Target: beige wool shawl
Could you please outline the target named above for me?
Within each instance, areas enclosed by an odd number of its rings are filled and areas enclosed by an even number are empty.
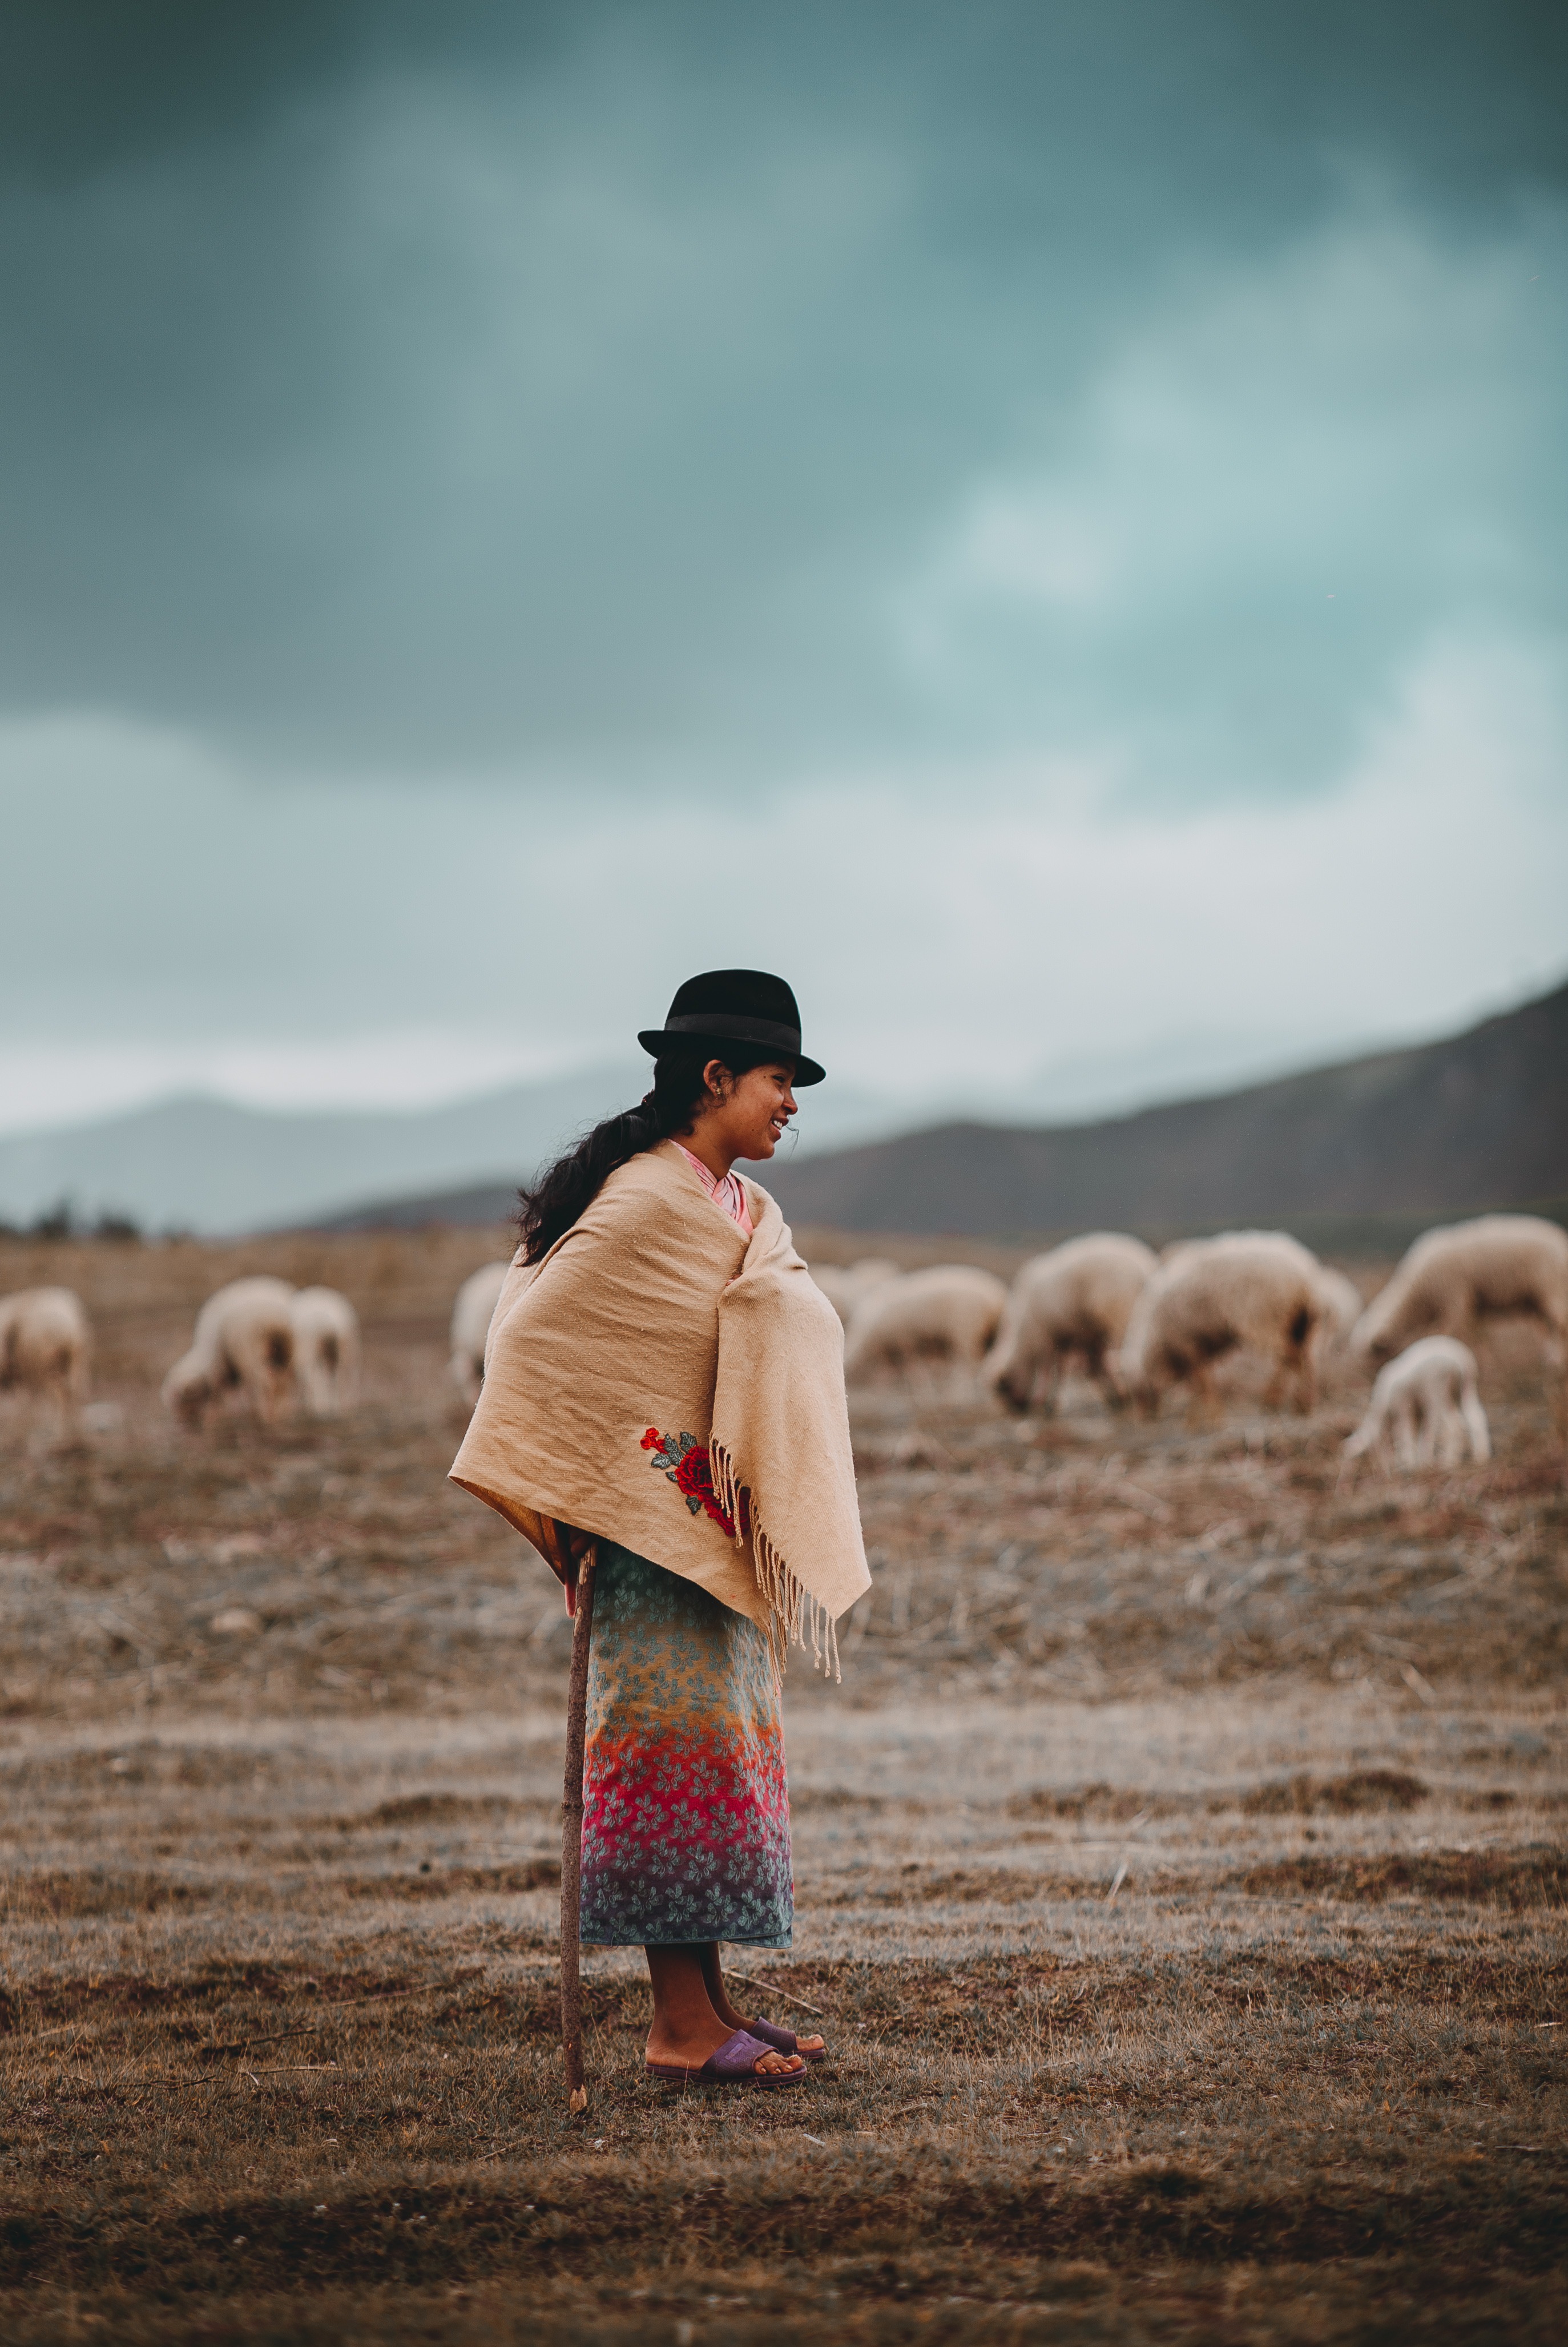
[[[756,1184],[744,1183],[753,1227],[750,1239],[711,1197],[680,1150],[665,1142],[613,1172],[582,1217],[552,1247],[532,1276],[515,1260],[492,1318],[483,1390],[450,1476],[526,1532],[541,1514],[619,1544],[693,1582],[766,1630],[778,1664],[791,1637],[836,1668],[835,1621],[869,1586],[856,1500],[843,1370],[843,1328],[795,1249],[776,1202]]]

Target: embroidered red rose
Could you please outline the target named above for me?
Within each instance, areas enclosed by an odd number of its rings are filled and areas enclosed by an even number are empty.
[[[694,1448],[682,1456],[675,1471],[674,1479],[678,1489],[685,1495],[711,1493],[712,1489],[710,1456],[705,1449]]]
[[[642,1437],[640,1447],[653,1453],[651,1463],[663,1471],[683,1496],[692,1516],[703,1512],[733,1539],[735,1533],[734,1521],[723,1508],[713,1491],[710,1450],[688,1431],[677,1436],[665,1436],[651,1427]]]

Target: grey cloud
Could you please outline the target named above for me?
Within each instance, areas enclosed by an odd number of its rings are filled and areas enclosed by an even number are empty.
[[[1557,610],[1548,544],[1564,464],[1533,423],[1522,447],[1535,500],[1479,469],[1455,511],[1471,548],[1435,580],[1429,538],[1397,532],[1414,502],[1450,497],[1443,440],[1400,501],[1344,518],[1350,568],[1377,559],[1370,599],[1327,618],[1297,544],[1204,582],[1186,610],[1128,589],[1107,621],[1039,599],[975,596],[946,615],[948,668],[910,663],[897,616],[989,486],[1048,482],[1087,499],[1121,460],[1093,405],[1150,322],[1268,269],[1345,214],[1348,169],[1375,171],[1457,283],[1476,241],[1561,267],[1562,18],[1546,8],[1415,5],[1265,12],[1223,0],[964,7],[488,6],[118,6],[11,8],[0,147],[0,418],[10,455],[0,575],[0,699],[13,710],[80,705],[197,730],[250,757],[321,773],[489,766],[535,782],[779,774],[843,760],[943,761],[1044,738],[1128,738],[1187,791],[1323,781],[1386,676],[1437,620],[1473,608],[1539,627]],[[1560,389],[1560,348],[1522,335],[1498,356]],[[1501,414],[1482,358],[1461,437]],[[1426,343],[1414,336],[1396,395],[1419,407]],[[1348,431],[1373,390],[1338,384]],[[1239,425],[1267,435],[1263,391]],[[1479,542],[1506,540],[1506,580]]]

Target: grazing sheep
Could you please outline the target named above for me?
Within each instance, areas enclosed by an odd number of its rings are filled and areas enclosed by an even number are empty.
[[[1479,1397],[1476,1361],[1470,1348],[1454,1337],[1438,1335],[1419,1339],[1380,1368],[1362,1423],[1344,1444],[1344,1460],[1350,1463],[1381,1447],[1390,1448],[1397,1466],[1406,1471],[1428,1464],[1458,1465],[1468,1456],[1480,1463],[1491,1459],[1491,1450],[1488,1422]]]
[[[1239,1232],[1183,1245],[1155,1271],[1135,1301],[1113,1374],[1149,1417],[1153,1417],[1164,1390],[1179,1381],[1190,1385],[1194,1410],[1209,1410],[1214,1403],[1211,1372],[1214,1361],[1236,1348],[1257,1352],[1275,1364],[1263,1406],[1277,1408],[1287,1382],[1294,1380],[1296,1408],[1304,1414],[1312,1408],[1316,1385],[1312,1339],[1324,1313],[1319,1264],[1307,1249],[1283,1233]]]
[[[886,1258],[863,1258],[847,1267],[834,1266],[812,1266],[810,1275],[833,1305],[841,1320],[846,1327],[856,1305],[874,1288],[898,1276],[898,1266]]]
[[[1156,1268],[1154,1253],[1136,1238],[1110,1232],[1081,1235],[1026,1263],[1013,1284],[999,1334],[984,1368],[985,1381],[1016,1411],[1027,1410],[1043,1377],[1041,1408],[1053,1414],[1066,1361],[1076,1353],[1110,1405],[1118,1406],[1122,1399],[1107,1366],[1120,1348],[1135,1299]]]
[[[328,1287],[317,1286],[296,1291],[289,1306],[294,1338],[294,1375],[307,1409],[315,1417],[333,1417],[352,1407],[359,1393],[360,1335],[357,1316],[347,1297]]]
[[[87,1401],[90,1378],[91,1333],[85,1308],[74,1291],[62,1287],[43,1287],[16,1292],[0,1300],[0,1389],[14,1389],[49,1404],[56,1414],[61,1434],[68,1433],[76,1410]]]
[[[1318,1265],[1317,1282],[1324,1307],[1322,1327],[1325,1337],[1331,1342],[1337,1344],[1349,1338],[1364,1309],[1360,1292],[1348,1276],[1328,1266]]]
[[[282,1279],[259,1276],[233,1281],[213,1293],[198,1314],[191,1348],[173,1365],[163,1384],[162,1398],[171,1413],[198,1428],[210,1402],[226,1390],[239,1390],[261,1423],[271,1424],[288,1402],[292,1390],[295,1348],[292,1309],[295,1290]]]
[[[993,1340],[1008,1298],[1004,1282],[986,1271],[964,1266],[931,1267],[880,1282],[855,1307],[845,1336],[845,1377],[860,1378],[880,1365],[900,1370],[915,1360],[947,1360],[957,1369],[978,1366]]]
[[[1343,1364],[1349,1355],[1354,1329],[1364,1307],[1359,1290],[1345,1274],[1323,1264],[1318,1266],[1317,1282],[1323,1310],[1314,1342],[1317,1373],[1320,1378],[1330,1362]]]
[[[502,1259],[484,1265],[463,1282],[455,1299],[450,1329],[450,1372],[469,1409],[476,1406],[483,1381],[487,1335],[497,1303],[512,1265]]]
[[[1480,1324],[1490,1318],[1526,1314],[1539,1319],[1545,1330],[1544,1358],[1553,1381],[1554,1409],[1561,1419],[1565,1408],[1564,1372],[1568,1370],[1568,1233],[1542,1218],[1521,1214],[1492,1214],[1428,1231],[1414,1242],[1388,1282],[1359,1317],[1352,1336],[1353,1348],[1366,1358],[1383,1362],[1427,1333],[1472,1338]]]

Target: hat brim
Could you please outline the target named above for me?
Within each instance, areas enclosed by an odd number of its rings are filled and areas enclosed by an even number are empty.
[[[706,1036],[688,1031],[641,1030],[637,1038],[641,1048],[656,1059],[671,1050],[688,1049],[694,1044],[711,1045],[713,1057],[723,1058],[725,1050],[740,1040],[747,1049],[775,1054],[780,1061],[792,1061],[794,1065],[794,1084],[801,1088],[825,1081],[826,1071],[820,1064],[800,1051],[758,1039],[717,1035]]]

